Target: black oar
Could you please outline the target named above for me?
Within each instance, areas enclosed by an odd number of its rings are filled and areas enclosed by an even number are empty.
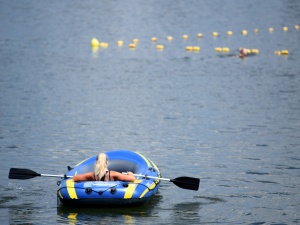
[[[55,177],[66,178],[70,178],[73,176],[57,175],[45,174],[41,174],[29,169],[15,168],[11,168],[9,172],[9,174],[8,178],[11,179],[30,179],[38,176],[49,177]]]
[[[177,177],[179,178],[171,179],[170,182],[172,182],[179,187],[183,188],[184,189],[188,189],[197,191],[199,188],[200,183],[200,179],[199,178],[187,177]]]
[[[175,184],[177,186],[184,189],[195,190],[196,192],[199,188],[200,183],[200,179],[199,178],[187,177],[180,177],[173,179],[164,178],[154,177],[146,175],[132,174],[135,176],[149,178],[153,179],[157,179],[171,182]]]
[[[135,176],[161,180],[168,181],[173,183],[177,186],[184,189],[195,190],[196,192],[199,188],[200,183],[200,179],[199,178],[187,177],[180,177],[173,179],[164,178],[149,176],[148,175],[132,174]],[[45,174],[41,174],[29,169],[15,168],[11,168],[9,174],[8,178],[11,179],[30,179],[38,176],[49,177],[70,178],[72,178],[72,176],[58,175]]]

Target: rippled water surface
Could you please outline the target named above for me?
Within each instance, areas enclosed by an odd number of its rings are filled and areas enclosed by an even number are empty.
[[[0,224],[226,224],[300,224],[300,198],[299,193],[300,155],[300,30],[295,29],[294,25],[300,25],[300,2],[295,0],[211,1],[67,1],[5,0],[0,2],[0,151],[2,161],[0,165]],[[128,149],[142,153],[156,163],[164,177],[192,176],[201,178],[201,187],[198,192],[181,189],[168,182],[163,183],[159,192],[152,201],[142,207],[126,208],[88,209],[57,207],[56,196],[57,178],[36,178],[28,180],[10,180],[6,177],[11,167],[30,168],[40,173],[61,174],[65,172],[68,165],[73,166],[85,158],[110,149]],[[259,54],[241,59],[237,56],[239,47],[259,49]],[[93,37],[109,44],[107,48],[92,49],[90,43]],[[216,47],[229,47],[230,53],[215,52]],[[135,38],[140,40],[134,50],[127,47]],[[200,46],[200,51],[185,51],[186,46]],[[288,50],[289,55],[275,55],[274,51]],[[165,45],[163,50],[156,50],[156,44]],[[122,47],[117,46],[118,39],[125,41]],[[219,37],[213,37],[211,32],[219,32]],[[242,30],[247,30],[248,35],[241,35]],[[233,31],[233,36],[227,36],[227,31]],[[197,38],[197,33],[203,33],[203,38]],[[167,36],[173,36],[173,41],[167,41]],[[157,43],[151,41],[151,37],[157,37]],[[189,35],[188,39],[182,39],[183,34]],[[288,27],[288,31],[283,31],[284,26]]]

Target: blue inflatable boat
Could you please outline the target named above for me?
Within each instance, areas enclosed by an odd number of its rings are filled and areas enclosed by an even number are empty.
[[[112,205],[116,206],[131,205],[140,205],[145,203],[155,195],[159,189],[161,173],[155,164],[149,159],[138,153],[125,150],[115,150],[107,152],[106,153],[108,157],[108,169],[120,172],[125,172],[130,171],[136,174],[150,176],[148,177],[142,176],[138,177],[134,182],[114,181],[95,181],[75,182],[70,178],[62,179],[58,184],[57,196],[60,203],[73,206],[79,205],[102,206]],[[66,177],[93,171],[97,155],[85,160],[69,170],[66,174]]]

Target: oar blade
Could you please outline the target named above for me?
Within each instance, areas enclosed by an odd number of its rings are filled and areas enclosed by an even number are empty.
[[[37,173],[36,172],[29,169],[15,168],[11,168],[9,174],[8,178],[11,179],[20,179],[24,180],[25,179],[29,179],[33,178],[37,176],[41,176],[41,174]]]
[[[179,178],[171,179],[170,182],[172,182],[179,187],[185,189],[193,190],[197,191],[199,188],[200,183],[200,179],[199,178],[187,177],[177,177]]]

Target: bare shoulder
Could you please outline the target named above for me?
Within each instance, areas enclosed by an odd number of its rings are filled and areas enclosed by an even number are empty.
[[[135,179],[135,177],[133,175],[125,174],[120,173],[116,171],[110,171],[110,176],[112,180],[128,181],[134,181]]]
[[[73,180],[76,181],[93,181],[94,179],[94,174],[93,172],[89,172],[87,173],[81,174],[73,176]]]
[[[116,171],[110,170],[112,171],[109,171],[111,177],[116,178],[120,177],[120,176],[123,174]]]

